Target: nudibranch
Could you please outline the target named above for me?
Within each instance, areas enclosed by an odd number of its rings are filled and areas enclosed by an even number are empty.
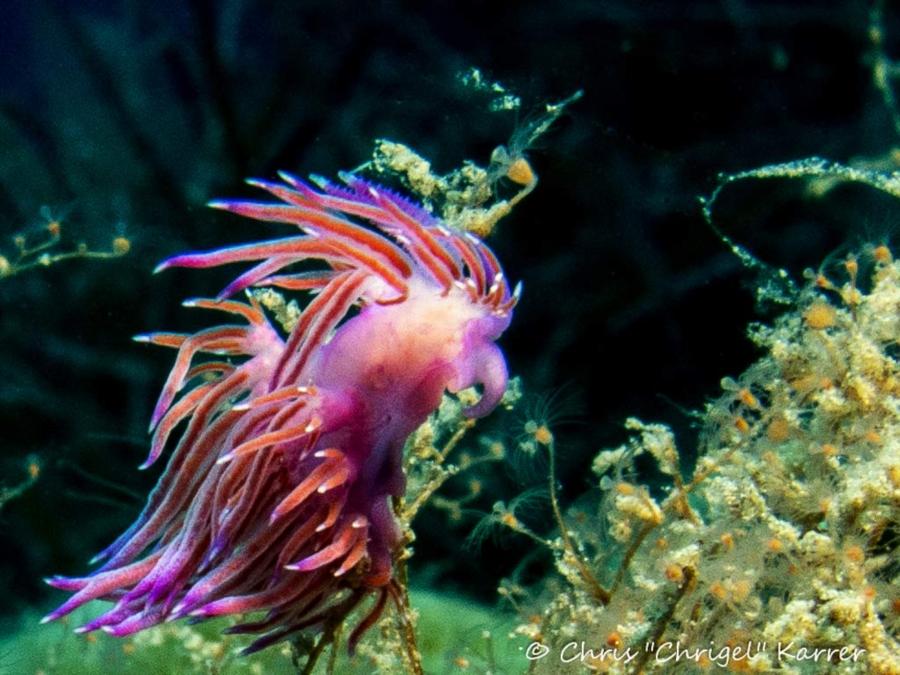
[[[252,218],[294,225],[299,235],[170,258],[156,268],[205,268],[239,262],[255,262],[214,299],[189,300],[185,305],[233,314],[236,321],[191,334],[153,333],[135,339],[179,350],[151,419],[152,442],[145,468],[161,457],[172,436],[174,450],[140,517],[91,563],[104,563],[90,575],[78,578],[52,577],[48,584],[74,594],[44,620],[56,620],[95,598],[112,600],[112,608],[76,630],[126,636],[168,620],[260,613],[228,631],[261,634],[245,651],[256,651],[301,631],[343,618],[368,597],[374,598],[349,639],[350,648],[376,620],[396,587],[393,558],[402,540],[390,500],[405,492],[402,452],[407,438],[438,407],[443,393],[480,385],[481,397],[465,414],[482,417],[496,407],[508,383],[505,359],[495,342],[509,324],[519,291],[512,292],[492,251],[475,236],[455,230],[402,196],[350,174],[342,174],[343,186],[314,177],[314,186],[283,172],[281,182],[247,181],[277,197],[277,202],[216,201],[211,206]],[[288,333],[273,326],[252,292],[246,301],[230,298],[250,286],[309,292],[310,299]],[[184,424],[176,443],[172,433]]]

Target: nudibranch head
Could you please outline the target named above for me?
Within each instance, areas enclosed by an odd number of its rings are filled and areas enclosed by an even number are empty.
[[[402,449],[408,437],[439,404],[443,392],[481,385],[481,398],[466,414],[482,416],[495,407],[507,386],[506,362],[495,342],[509,324],[519,291],[512,292],[492,251],[476,237],[452,229],[402,196],[346,173],[341,186],[316,178],[318,189],[284,172],[281,183],[250,181],[278,198],[279,202],[220,201],[211,206],[256,219],[293,224],[300,232],[295,236],[170,258],[158,267],[204,268],[239,262],[255,262],[212,300],[190,300],[185,305],[229,313],[239,320],[191,334],[153,333],[138,339],[179,350],[151,419],[152,442],[145,468],[160,458],[177,426],[187,423],[139,519],[94,560],[104,565],[83,578],[54,577],[47,582],[74,594],[45,620],[57,619],[97,597],[115,601],[112,608],[80,628],[123,636],[184,615],[199,618],[265,611],[263,618],[236,625],[230,631],[262,634],[247,650],[257,650],[305,629],[343,618],[371,594],[376,599],[349,639],[350,647],[376,621],[394,588],[393,557],[402,542],[389,499],[403,494]],[[312,296],[287,336],[272,326],[252,293],[247,302],[228,299],[241,290],[259,286],[309,292]],[[316,260],[299,272],[291,266]]]

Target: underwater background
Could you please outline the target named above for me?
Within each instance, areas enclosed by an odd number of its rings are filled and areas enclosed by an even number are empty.
[[[417,518],[409,576],[429,672],[527,672],[522,644],[507,637],[519,618],[496,589],[506,577],[531,585],[554,573],[554,558],[535,555],[531,538],[495,532],[473,543],[471,534],[498,503],[547,487],[547,462],[517,452],[533,421],[553,428],[559,501],[564,509],[593,500],[599,477],[590,470],[598,451],[624,443],[626,417],[661,423],[674,430],[684,472],[691,473],[704,423],[696,412],[722,393],[722,377],[739,377],[765,349],[746,338],[747,323],[773,320],[785,306],[757,301],[758,270],[748,269],[704,218],[698,198],[714,191],[718,175],[814,156],[885,171],[896,169],[899,131],[887,58],[900,54],[900,7],[861,2],[382,2],[5,0],[0,24],[0,565],[0,673],[91,672],[93,654],[110,654],[110,638],[63,637],[65,628],[37,622],[63,595],[42,583],[44,576],[87,573],[87,561],[135,519],[160,470],[136,471],[148,448],[147,423],[172,355],[131,341],[133,335],[155,330],[193,331],[203,326],[181,299],[217,292],[230,278],[224,271],[150,273],[160,260],[185,250],[208,249],[270,236],[277,227],[229,217],[203,206],[211,198],[249,195],[244,177],[270,178],[279,170],[330,177],[368,162],[378,138],[404,143],[445,174],[470,160],[485,167],[499,144],[524,152],[540,183],[497,227],[488,239],[511,281],[525,287],[513,321],[500,343],[524,393],[514,409],[498,411],[468,436],[460,449],[476,455],[498,439],[510,449],[508,456],[451,479]],[[896,239],[897,198],[863,184],[778,179],[735,182],[716,202],[714,227],[767,264],[802,282],[804,271]],[[208,656],[178,662],[167,642],[142,663],[139,642],[116,656],[146,672],[244,672],[255,656],[214,669]],[[547,109],[582,89],[583,93],[529,148],[515,146]],[[546,500],[529,503],[529,530],[551,533],[556,523]],[[660,487],[664,477],[648,457],[638,457],[632,482]],[[265,656],[267,672],[300,672],[281,653]],[[481,631],[492,630],[498,661],[485,666]],[[516,193],[508,180],[496,185],[500,197]]]

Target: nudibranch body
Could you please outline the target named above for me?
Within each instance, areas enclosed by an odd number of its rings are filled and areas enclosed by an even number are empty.
[[[179,349],[151,420],[152,440],[147,467],[162,454],[175,428],[187,421],[164,472],[137,521],[94,560],[105,564],[84,578],[53,577],[49,584],[75,593],[46,619],[57,619],[96,597],[115,601],[113,608],[79,629],[127,635],[170,619],[265,612],[260,618],[234,626],[230,632],[264,633],[248,649],[257,650],[299,631],[343,618],[371,593],[377,598],[350,638],[350,647],[380,614],[393,587],[393,559],[401,540],[390,499],[403,494],[402,449],[409,435],[438,407],[443,392],[481,385],[481,399],[465,412],[473,417],[489,413],[501,399],[507,380],[505,361],[495,341],[507,327],[519,292],[512,293],[491,250],[477,238],[451,229],[405,198],[351,175],[342,175],[346,188],[317,179],[318,191],[296,177],[281,173],[285,184],[251,181],[281,199],[281,203],[215,202],[211,205],[249,217],[292,224],[302,231],[298,236],[170,258],[160,266],[202,268],[253,260],[257,264],[234,280],[216,300],[189,300],[186,305],[224,311],[243,320],[190,335],[154,333],[138,339]],[[312,292],[313,296],[284,340],[251,294],[247,303],[226,298],[253,285]],[[319,260],[320,268],[282,273],[293,264]],[[215,355],[195,365],[200,353]]]

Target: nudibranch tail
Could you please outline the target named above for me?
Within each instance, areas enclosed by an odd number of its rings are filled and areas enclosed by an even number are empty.
[[[401,451],[408,436],[437,408],[443,393],[481,384],[482,397],[466,414],[481,417],[496,406],[506,388],[507,368],[496,340],[508,325],[520,291],[511,291],[494,253],[476,237],[456,231],[404,197],[351,174],[341,174],[344,186],[314,177],[315,188],[296,176],[281,172],[282,183],[254,180],[247,182],[272,194],[279,202],[215,201],[209,205],[235,214],[297,227],[295,236],[173,256],[159,265],[157,272],[171,267],[204,268],[236,263],[251,263],[214,299],[191,299],[184,306],[224,312],[237,320],[191,334],[151,333],[135,339],[178,350],[150,419],[151,448],[142,468],[151,466],[173,445],[166,467],[136,522],[91,562],[103,565],[89,577],[48,579],[50,585],[74,594],[45,620],[58,619],[94,598],[112,600],[113,607],[78,630],[102,630],[121,637],[177,617],[205,618],[265,611],[264,618],[235,625],[229,632],[262,634],[246,651],[258,650],[301,631],[343,618],[371,596],[375,596],[348,640],[351,648],[380,615],[389,596],[397,596],[392,560],[402,542],[390,501],[405,490]],[[272,324],[252,294],[246,302],[230,297],[252,287],[274,287],[313,294],[286,336]]]

